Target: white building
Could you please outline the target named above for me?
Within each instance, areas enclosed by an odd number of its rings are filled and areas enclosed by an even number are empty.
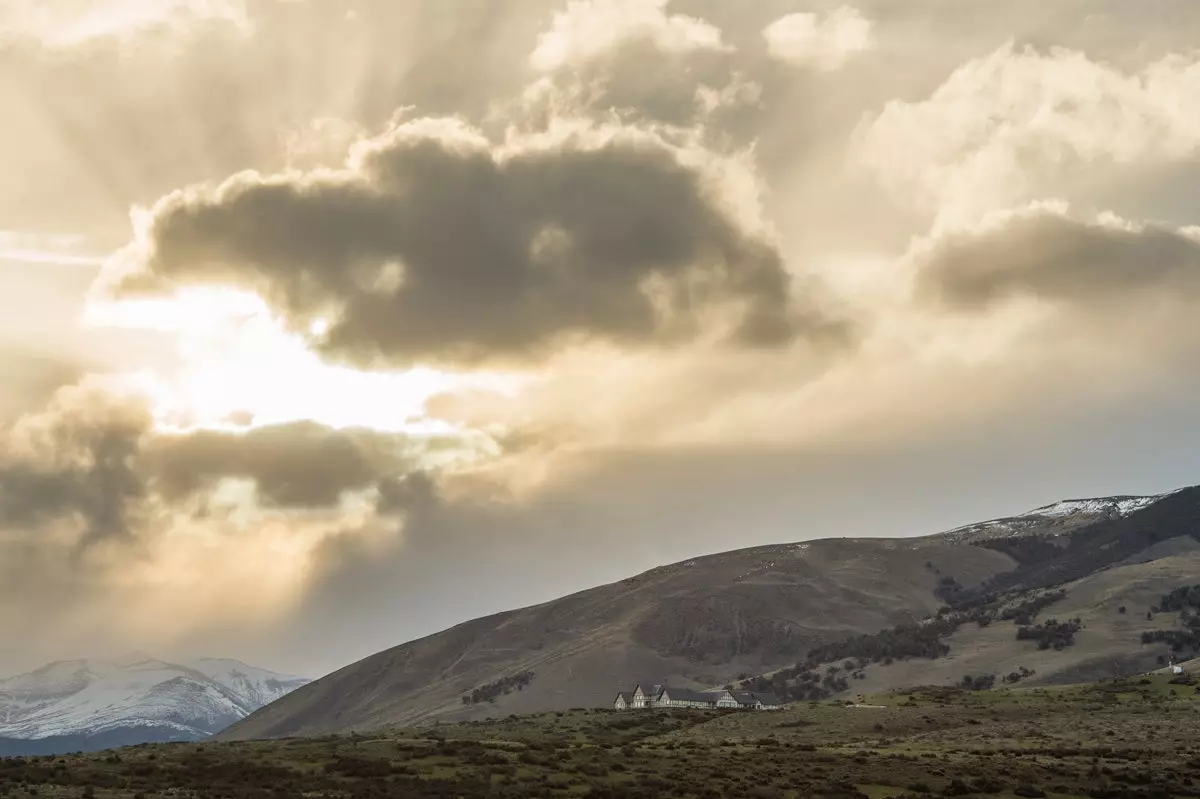
[[[764,692],[719,690],[721,691],[704,692],[655,684],[638,684],[632,692],[619,692],[613,702],[614,709],[619,710],[670,707],[709,709],[776,710],[783,708],[783,703],[773,694]]]

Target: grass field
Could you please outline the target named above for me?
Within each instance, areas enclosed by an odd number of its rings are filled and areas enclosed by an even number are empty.
[[[828,702],[793,705],[780,712],[633,711],[584,710],[330,738],[251,742],[149,745],[87,755],[0,759],[0,797],[212,797],[280,799],[287,797],[572,797],[811,797],[875,799],[940,796],[1037,797],[1200,797],[1200,691],[1190,677],[1155,676],[1083,686],[968,691],[935,688],[861,698],[857,706]]]

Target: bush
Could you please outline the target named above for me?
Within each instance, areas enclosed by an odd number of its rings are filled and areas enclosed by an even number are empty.
[[[959,685],[966,690],[977,691],[988,690],[993,687],[996,679],[994,674],[989,675],[981,675],[973,677],[972,675],[964,675]]]
[[[494,702],[497,697],[508,694],[515,690],[519,691],[532,682],[535,675],[533,671],[526,671],[513,675],[507,676],[475,688],[469,694],[462,697],[462,705],[472,705],[484,702]]]
[[[1022,785],[1014,789],[1013,792],[1016,796],[1025,797],[1028,799],[1045,799],[1046,793],[1040,789],[1030,785]]]
[[[1054,619],[1048,620],[1039,625],[1018,627],[1016,638],[1020,640],[1031,640],[1036,641],[1039,649],[1044,650],[1052,648],[1058,650],[1074,644],[1074,636],[1082,626],[1081,621],[1077,618],[1067,622],[1060,622]]]

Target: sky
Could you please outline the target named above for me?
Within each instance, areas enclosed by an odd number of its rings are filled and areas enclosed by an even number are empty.
[[[1200,10],[1192,0],[855,0],[11,0],[0,6],[0,440],[0,674],[58,659],[152,652],[160,657],[222,656],[311,677],[470,618],[549,599],[697,554],[828,536],[918,536],[1072,497],[1160,492],[1200,482],[1200,434],[1194,400],[1200,381]]]

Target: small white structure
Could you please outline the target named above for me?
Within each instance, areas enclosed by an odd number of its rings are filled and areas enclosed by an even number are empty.
[[[1172,665],[1172,673],[1178,675],[1183,674],[1184,670],[1182,666],[1176,665]]]
[[[671,707],[710,709],[773,710],[782,709],[783,703],[773,694],[765,692],[723,690],[711,692],[704,692],[655,684],[638,684],[632,692],[619,692],[613,702],[614,709],[619,710]]]
[[[629,701],[629,707],[635,709],[646,708],[653,707],[656,699],[663,689],[661,685],[648,685],[637,684]]]

